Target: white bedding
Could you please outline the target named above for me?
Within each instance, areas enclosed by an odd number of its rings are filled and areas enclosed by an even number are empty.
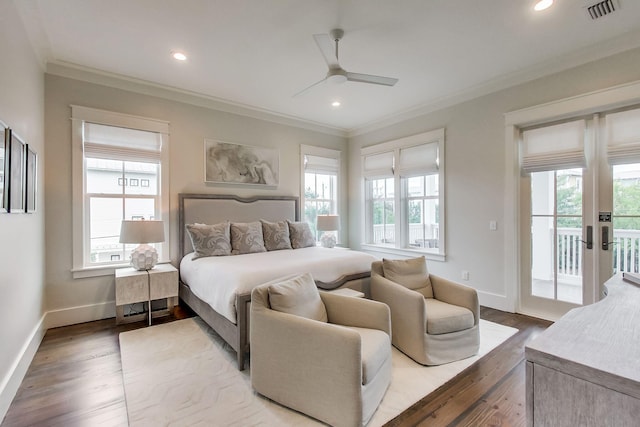
[[[196,296],[207,303],[217,312],[236,324],[235,298],[237,294],[248,292],[258,285],[287,275],[310,272],[315,280],[327,283],[334,282],[346,276],[370,271],[372,261],[377,261],[376,257],[366,253],[343,249],[316,247],[309,247],[292,250],[282,250],[258,253],[228,256],[208,257],[193,260],[193,253],[188,254],[181,260],[180,267],[181,280],[188,285]]]

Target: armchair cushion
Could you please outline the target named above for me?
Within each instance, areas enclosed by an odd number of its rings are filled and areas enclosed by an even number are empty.
[[[352,327],[348,328],[357,332],[361,338],[362,379],[362,385],[365,385],[374,379],[389,357],[388,350],[390,346],[390,339],[386,332],[375,329]]]
[[[475,322],[473,313],[468,309],[464,307],[446,303],[432,298],[425,300],[427,323],[427,333],[431,335],[437,335],[451,333],[469,329],[473,327]]]
[[[421,293],[426,298],[433,298],[433,291],[426,264],[425,256],[403,260],[392,260],[383,258],[382,265],[384,277],[394,282]]]
[[[309,273],[308,273],[268,286],[269,303],[272,309],[281,312],[292,314],[326,323],[328,321],[327,312],[314,281],[312,277]]]

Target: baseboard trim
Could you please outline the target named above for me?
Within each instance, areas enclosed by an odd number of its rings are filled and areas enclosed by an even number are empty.
[[[57,310],[48,311],[45,316],[45,324],[47,329],[57,327],[65,326],[98,320],[115,317],[115,301],[102,302],[103,303],[80,306],[73,307]]]
[[[14,362],[8,371],[0,384],[0,422],[3,420],[20,386],[46,332],[45,323],[46,313],[41,318],[24,344],[18,353]]]
[[[477,290],[480,305],[491,308],[507,312],[514,313],[515,309],[512,304],[509,303],[507,296]]]

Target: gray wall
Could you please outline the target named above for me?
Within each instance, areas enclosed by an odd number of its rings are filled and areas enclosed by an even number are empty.
[[[0,312],[0,419],[3,417],[31,359],[31,355],[39,343],[42,332],[41,321],[44,311],[44,202],[44,192],[40,191],[37,201],[38,209],[35,214],[0,214],[0,298],[2,305]],[[38,170],[38,188],[42,189],[44,150],[44,84],[43,71],[34,54],[13,2],[8,0],[0,0],[0,51],[3,57],[0,67],[0,118],[38,152],[41,161]],[[26,360],[21,363],[22,355],[27,355]]]
[[[516,288],[516,283],[505,283],[505,237],[504,233],[505,215],[512,208],[505,205],[505,186],[507,177],[505,151],[505,130],[504,113],[633,81],[640,80],[640,49],[636,49],[465,102],[427,114],[375,131],[349,138],[349,212],[350,216],[349,233],[351,247],[358,248],[363,239],[360,221],[362,210],[362,181],[360,177],[360,148],[382,142],[442,127],[446,128],[446,262],[432,261],[428,263],[431,272],[459,281],[463,270],[470,271],[469,284],[479,290],[481,303],[503,309],[514,309],[506,303],[507,287]],[[498,231],[489,231],[490,220],[498,221]]]
[[[346,138],[316,131],[267,121],[177,101],[158,96],[152,96],[52,74],[45,74],[46,100],[47,155],[46,159],[47,223],[46,264],[47,270],[47,309],[51,313],[50,325],[66,324],[114,316],[114,277],[110,276],[81,279],[72,279],[72,220],[71,216],[72,198],[70,105],[77,105],[170,121],[170,229],[172,262],[178,266],[177,210],[178,194],[182,192],[198,192],[249,195],[300,195],[300,144],[319,146],[343,151],[346,159]],[[280,154],[280,183],[277,189],[261,189],[254,186],[213,185],[204,183],[203,146],[205,138],[276,148]],[[344,197],[341,214],[346,216],[346,179],[341,190]]]

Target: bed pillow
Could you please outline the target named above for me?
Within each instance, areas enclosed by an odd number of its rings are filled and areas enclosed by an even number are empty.
[[[425,257],[421,257],[402,260],[391,260],[383,258],[382,262],[384,277],[394,282],[402,285],[408,288],[420,292],[426,298],[433,298],[433,291],[426,264]]]
[[[263,237],[262,226],[258,220],[254,222],[246,223],[231,223],[231,240],[232,254],[235,255],[253,253],[265,252],[266,250]]]
[[[315,240],[312,234],[308,223],[304,222],[292,222],[287,220],[292,248],[296,249],[308,247],[315,246],[316,244]]]
[[[211,225],[195,223],[193,224],[186,224],[185,226],[190,238],[194,252],[193,260],[204,257],[213,256],[222,256],[231,255],[230,226],[230,222],[218,223],[220,224]]]
[[[271,251],[287,249],[292,249],[290,238],[288,225],[286,221],[270,222],[261,219],[264,242],[265,247],[267,251]]]
[[[319,294],[319,292],[310,273],[306,273],[268,287],[269,302],[272,309],[277,311],[291,314],[327,323],[328,318],[325,306]]]

